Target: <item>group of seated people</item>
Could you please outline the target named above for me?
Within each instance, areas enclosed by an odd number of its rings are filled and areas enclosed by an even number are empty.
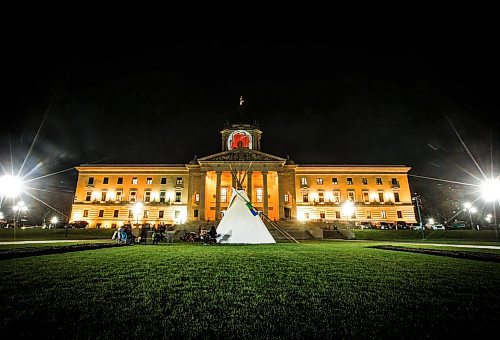
[[[149,224],[141,226],[140,231],[140,236],[137,236],[132,233],[132,226],[129,224],[125,224],[116,230],[111,238],[117,243],[126,244],[133,244],[137,242],[147,244],[148,232],[150,233],[151,237],[152,244],[157,244],[161,241],[173,241],[173,232],[175,232],[174,226],[170,225],[166,226],[164,223],[160,223],[158,227],[154,226],[150,228]]]
[[[181,241],[194,242],[199,241],[203,242],[204,245],[213,244],[217,243],[217,238],[221,235],[217,234],[217,232],[215,226],[211,226],[210,231],[208,231],[200,226],[199,229],[198,233],[194,232],[186,232],[180,239]]]

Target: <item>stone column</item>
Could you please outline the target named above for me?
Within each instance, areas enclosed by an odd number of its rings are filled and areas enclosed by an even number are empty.
[[[200,172],[199,183],[199,191],[200,195],[199,210],[199,216],[200,220],[204,220],[206,219],[205,212],[205,185],[207,172],[206,171],[202,171]]]
[[[251,203],[252,201],[252,191],[253,193],[252,186],[252,177],[253,173],[252,171],[248,171],[247,174],[247,194],[250,201]]]
[[[262,173],[263,179],[263,199],[264,207],[263,205],[265,215],[268,215],[268,193],[267,180],[267,176],[268,172],[267,171],[263,171]]]
[[[279,208],[278,206],[279,211],[278,216],[279,220],[284,218],[284,196],[285,192],[284,183],[284,179],[283,172],[278,172],[278,192],[279,198],[278,203],[279,201]]]
[[[220,219],[221,195],[221,171],[217,171],[216,174],[216,203],[215,220],[219,220]]]

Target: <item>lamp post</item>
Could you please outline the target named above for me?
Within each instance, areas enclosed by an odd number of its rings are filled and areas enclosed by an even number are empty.
[[[53,216],[50,221],[53,228],[54,228],[57,223],[58,223],[58,219],[57,216]]]
[[[140,202],[137,202],[133,207],[133,211],[136,217],[137,225],[138,227],[139,223],[139,215],[141,210],[143,206],[144,205]]]
[[[17,225],[17,220],[19,218],[19,214],[22,212],[26,212],[28,209],[24,202],[22,201],[20,201],[12,208],[14,212],[14,227],[18,226]],[[17,219],[16,217],[16,212],[17,214]]]
[[[491,178],[482,183],[481,189],[482,193],[482,198],[487,202],[493,202],[493,220],[496,238],[498,241],[498,226],[496,216],[496,202],[498,201],[500,205],[500,178],[499,177],[495,178]]]
[[[478,212],[476,211],[478,210],[474,207],[472,205],[470,202],[466,202],[465,204],[464,202],[464,208],[468,210],[470,218],[471,228],[472,229],[474,229],[473,224],[472,213]]]

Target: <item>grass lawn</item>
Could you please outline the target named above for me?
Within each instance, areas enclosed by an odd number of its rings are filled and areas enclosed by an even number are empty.
[[[66,246],[79,244],[110,243],[114,243],[114,240],[100,239],[90,239],[86,240],[69,242],[42,243],[15,244],[0,244],[0,252],[3,250],[17,249],[24,248],[22,249],[29,248],[52,247],[61,246]]]
[[[27,229],[15,228],[10,228],[8,229],[0,229],[0,241],[12,241],[35,240],[61,240],[66,239],[70,240],[72,239],[76,240],[89,239],[111,239],[114,230],[108,229],[68,229],[66,234],[66,229],[51,229],[31,228]]]
[[[300,244],[280,244],[256,246],[206,246],[178,243],[172,246],[135,246],[32,257],[1,261],[0,274],[0,308],[2,337],[69,338],[177,338],[181,337],[258,338],[435,337],[470,337],[479,338],[500,332],[500,264],[427,255],[387,251],[369,248],[375,242],[307,242]]]

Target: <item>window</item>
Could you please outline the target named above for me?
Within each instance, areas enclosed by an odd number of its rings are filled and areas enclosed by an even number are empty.
[[[347,185],[353,185],[353,179],[348,177],[347,180]]]
[[[89,177],[88,181],[88,185],[93,185],[94,183],[94,177]]]
[[[338,185],[338,178],[332,178],[332,184],[334,185]]]
[[[368,183],[368,182],[367,178],[362,178],[362,183],[363,185],[367,185]]]
[[[378,185],[382,185],[382,178],[376,178],[376,184]]]
[[[355,192],[353,191],[348,191],[348,200],[351,200],[349,201],[354,202],[355,200]]]
[[[306,203],[309,201],[308,198],[308,194],[303,194],[303,202]]]
[[[107,196],[107,192],[105,191],[104,190],[101,194],[101,201],[104,201],[102,202],[106,201]]]
[[[399,182],[398,182],[397,178],[391,178],[391,182],[392,186],[399,186]]]
[[[371,211],[367,211],[366,214],[366,218],[371,219],[372,217]]]
[[[145,191],[144,201],[146,202],[150,202],[151,200],[151,191]]]
[[[333,194],[333,202],[338,202],[336,203],[340,202],[340,191],[334,191]]]
[[[90,192],[86,192],[86,196],[85,201],[91,201],[91,194],[93,193]]]
[[[341,215],[340,217],[340,211],[335,211],[335,215],[336,219],[340,219]]]
[[[381,211],[381,218],[386,219],[386,211]]]
[[[307,179],[306,177],[302,177],[301,180],[301,186],[305,186],[309,185],[307,183]]]
[[[166,184],[167,182],[167,178],[166,177],[162,177],[161,180],[161,184]]]
[[[378,195],[379,198],[379,202],[384,202],[384,196],[383,192],[379,192]]]
[[[323,192],[319,192],[318,195],[319,202],[324,202],[324,194]]]
[[[137,193],[136,191],[130,191],[130,202],[134,202],[136,201]]]
[[[402,211],[397,211],[397,217],[401,219],[402,217]]]
[[[369,195],[368,191],[363,191],[363,200],[365,203],[369,203]]]
[[[84,210],[83,213],[83,217],[88,217],[89,211],[90,210]]]
[[[128,213],[128,218],[133,218],[134,217],[133,214],[133,210],[129,210]]]
[[[227,201],[227,188],[221,188],[220,196],[221,202],[226,203]]]
[[[119,210],[114,210],[113,217],[116,218],[119,216]]]
[[[133,177],[132,180],[132,184],[138,184],[138,178],[137,177]]]
[[[257,188],[256,191],[256,196],[257,202],[261,203],[262,201],[263,203],[263,189],[261,188]]]
[[[152,178],[148,177],[146,180],[146,184],[152,184],[153,181]]]
[[[198,216],[198,211],[199,210],[195,209],[193,214],[196,219]]]
[[[289,194],[284,194],[284,200],[287,204],[289,201]]]
[[[166,191],[160,191],[160,197],[159,199],[160,203],[165,203],[166,193]]]
[[[99,210],[98,218],[99,217],[103,217],[104,213],[104,210]]]
[[[320,219],[325,219],[325,211],[320,211]]]
[[[119,201],[118,202],[122,201],[122,191],[117,191],[115,197],[115,201]]]
[[[399,193],[395,192],[394,195],[395,202],[400,202],[400,200]]]
[[[117,225],[116,223],[112,223],[111,226],[112,229],[114,229],[118,226]]]
[[[109,182],[109,178],[108,177],[104,177],[103,182],[103,184],[108,184]]]
[[[201,194],[197,193],[195,195],[195,202],[199,202],[200,200],[200,195]]]
[[[176,185],[183,185],[183,178],[181,177],[177,177],[176,181]]]
[[[149,210],[144,210],[143,218],[144,217],[145,218],[149,218]]]
[[[179,218],[180,214],[180,211],[176,210],[174,213],[174,218]]]
[[[164,218],[164,211],[163,210],[159,210],[159,218]]]
[[[323,185],[323,178],[317,178],[317,180],[316,180],[318,185]]]
[[[181,192],[176,192],[175,195],[175,202],[181,202]]]
[[[117,184],[123,184],[123,179],[124,178],[121,177],[117,178]]]

